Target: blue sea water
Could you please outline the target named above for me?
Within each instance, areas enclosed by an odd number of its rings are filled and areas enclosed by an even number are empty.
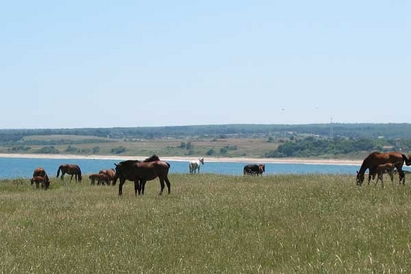
[[[0,179],[25,178],[31,178],[34,169],[38,167],[43,167],[50,176],[56,176],[58,167],[62,164],[72,163],[80,166],[83,174],[98,173],[98,170],[114,168],[114,163],[120,162],[116,160],[94,159],[57,159],[35,158],[0,158]],[[351,174],[355,175],[360,166],[354,165],[341,165],[319,164],[302,164],[280,163],[266,163],[266,169],[265,175],[276,174]],[[206,162],[201,168],[201,173],[209,173],[231,175],[242,175],[244,165],[250,163],[242,162],[237,163],[229,162]],[[188,161],[167,161],[171,164],[170,173],[188,173]],[[409,167],[404,167],[405,170],[410,170]]]

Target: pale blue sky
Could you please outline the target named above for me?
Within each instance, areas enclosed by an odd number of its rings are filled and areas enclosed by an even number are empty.
[[[219,124],[301,124],[334,122],[343,123],[411,123],[411,1],[351,1],[237,1],[77,1],[17,1],[2,2],[0,11],[0,89],[2,96],[0,128],[65,128],[163,126]]]

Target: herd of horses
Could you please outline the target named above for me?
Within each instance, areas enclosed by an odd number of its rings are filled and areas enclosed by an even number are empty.
[[[170,166],[168,162],[161,160],[156,154],[142,161],[136,160],[130,160],[122,161],[116,164],[114,169],[105,169],[89,175],[90,184],[115,185],[119,179],[119,197],[123,194],[122,188],[126,180],[134,182],[135,195],[144,195],[146,182],[159,178],[160,184],[160,196],[163,192],[166,185],[169,195],[171,191],[171,184],[168,178]],[[358,186],[362,185],[365,179],[365,173],[368,169],[368,183],[377,176],[376,186],[380,180],[383,188],[384,187],[383,174],[388,173],[393,183],[395,169],[399,175],[399,183],[405,185],[405,174],[402,169],[404,164],[411,166],[411,158],[400,152],[388,152],[384,153],[378,152],[372,152],[363,161],[359,171],[357,171],[356,182]],[[65,174],[71,175],[70,182],[74,177],[77,182],[82,182],[82,173],[80,167],[74,164],[63,164],[58,167],[56,178],[63,180]],[[50,180],[46,172],[43,168],[39,167],[34,170],[31,180],[31,185],[35,184],[37,188],[41,187],[48,190],[50,184]],[[265,171],[265,164],[246,164],[243,169],[243,175],[262,175]],[[189,170],[190,174],[199,173],[201,165],[204,165],[204,157],[197,160],[189,162]]]
[[[160,196],[163,192],[166,185],[169,195],[171,191],[171,184],[168,177],[170,166],[168,162],[160,160],[157,155],[153,155],[143,161],[135,160],[126,160],[115,164],[115,169],[104,169],[99,171],[99,173],[93,173],[88,176],[91,185],[99,184],[104,185],[115,185],[119,179],[119,197],[123,194],[122,188],[126,180],[134,181],[135,195],[144,195],[146,182],[158,178],[160,182]],[[82,182],[82,174],[81,169],[78,165],[72,164],[61,164],[58,169],[56,177],[63,180],[65,174],[71,175],[70,183],[74,178],[76,182]],[[41,188],[48,189],[50,185],[49,177],[43,168],[39,167],[34,170],[31,184],[35,183],[37,189],[41,184]],[[265,170],[265,164],[251,164],[244,167],[244,175],[262,175]],[[200,173],[200,165],[204,165],[204,157],[189,162],[189,174]]]

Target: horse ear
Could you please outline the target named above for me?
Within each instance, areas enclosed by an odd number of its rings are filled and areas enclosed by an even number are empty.
[[[359,171],[355,171],[357,172],[358,175],[359,173]]]

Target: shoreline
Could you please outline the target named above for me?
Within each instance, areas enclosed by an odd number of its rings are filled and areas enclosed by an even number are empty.
[[[261,158],[239,157],[204,157],[206,162],[226,162],[241,163],[284,164],[293,164],[338,165],[361,165],[362,161],[360,160],[327,159],[314,159],[292,158]],[[143,160],[147,158],[147,156],[124,156],[102,155],[91,155],[85,156],[81,155],[59,154],[23,154],[19,153],[15,154],[11,153],[0,153],[0,158],[22,158],[45,159],[80,159],[103,160],[116,160],[121,161],[131,159]],[[186,156],[166,156],[161,158],[163,161],[182,161],[187,162],[198,159],[200,157]]]

